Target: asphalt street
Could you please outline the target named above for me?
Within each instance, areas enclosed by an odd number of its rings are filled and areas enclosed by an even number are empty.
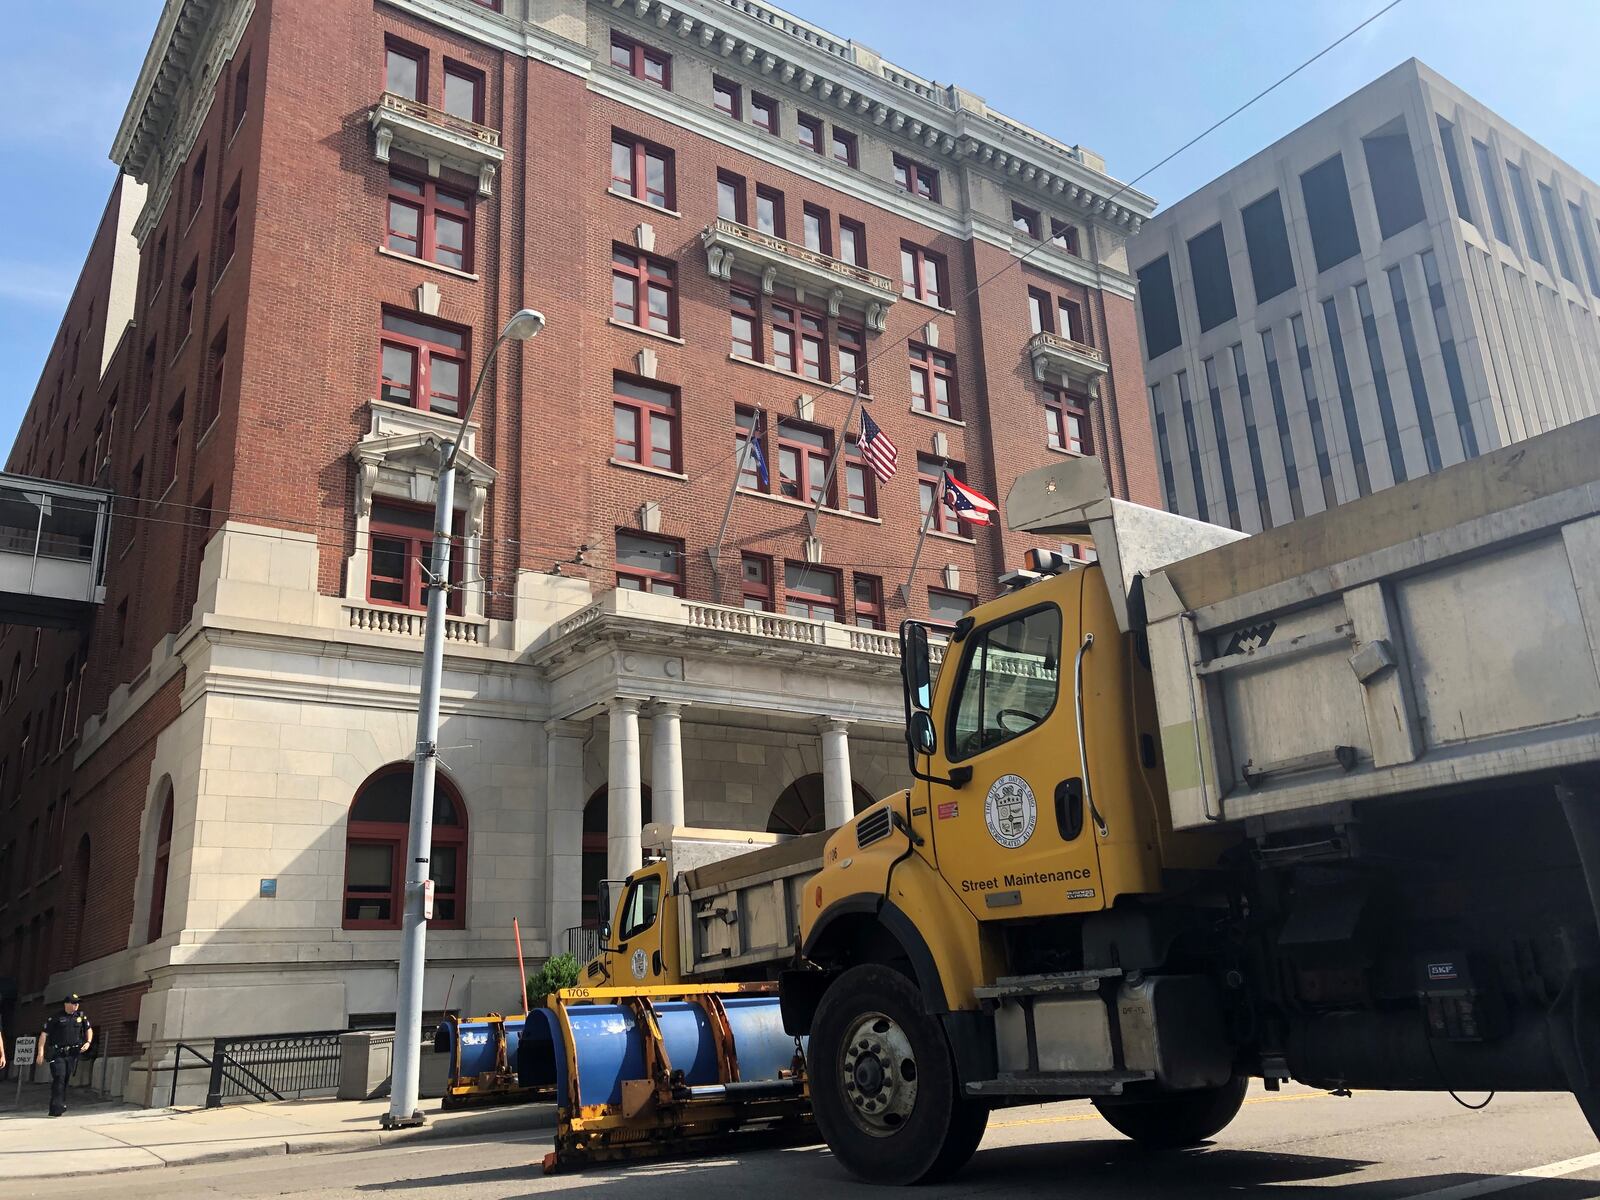
[[[1571,1098],[1564,1095],[1501,1095],[1483,1112],[1470,1112],[1441,1095],[1371,1093],[1343,1099],[1304,1088],[1275,1093],[1253,1092],[1239,1118],[1207,1148],[1163,1154],[1145,1153],[1112,1131],[1085,1102],[1023,1107],[996,1113],[978,1155],[952,1184],[909,1193],[916,1196],[1068,1197],[1072,1200],[1227,1197],[1255,1191],[1276,1198],[1315,1197],[1348,1200],[1463,1200],[1506,1193],[1518,1200],[1579,1200],[1600,1197],[1600,1147]],[[428,1143],[353,1153],[279,1157],[193,1167],[158,1169],[2,1189],[7,1196],[154,1198],[305,1196],[354,1199],[379,1192],[491,1199],[600,1195],[617,1200],[651,1200],[664,1195],[716,1200],[774,1195],[849,1197],[887,1194],[849,1179],[822,1146],[544,1176],[538,1165],[550,1143],[547,1136]]]

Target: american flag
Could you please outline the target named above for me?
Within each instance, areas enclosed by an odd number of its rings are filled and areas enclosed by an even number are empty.
[[[860,413],[861,425],[857,443],[863,456],[880,482],[886,483],[895,475],[898,453],[894,444],[864,409]]]

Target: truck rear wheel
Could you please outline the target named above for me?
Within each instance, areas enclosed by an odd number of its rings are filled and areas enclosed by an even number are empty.
[[[1093,1103],[1103,1118],[1120,1132],[1145,1146],[1156,1148],[1180,1148],[1194,1145],[1213,1137],[1232,1121],[1242,1107],[1249,1080],[1244,1076],[1237,1076],[1221,1087],[1177,1094],[1156,1099],[1130,1102],[1095,1099]]]
[[[952,1176],[975,1152],[987,1124],[988,1105],[964,1099],[940,1021],[926,1012],[916,987],[903,975],[889,967],[864,964],[845,971],[823,994],[812,1024],[808,1058],[816,1123],[831,1150],[849,1172],[870,1183],[893,1184],[934,1182]]]

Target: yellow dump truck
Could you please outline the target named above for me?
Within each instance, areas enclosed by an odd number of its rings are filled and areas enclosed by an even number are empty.
[[[590,1054],[593,1109],[570,1081],[561,1134],[575,1159],[744,1127],[764,1114],[803,1137],[807,1112],[843,1167],[867,1181],[908,1184],[948,1177],[972,1156],[995,1106],[1088,1097],[1114,1128],[1149,1146],[1188,1146],[1221,1131],[1239,1110],[1249,1079],[1377,1090],[1569,1090],[1600,1131],[1600,417],[1254,537],[1111,499],[1094,459],[1069,460],[1022,476],[1007,499],[1007,521],[1047,543],[1093,541],[1100,559],[1085,566],[1044,550],[944,638],[909,620],[900,629],[911,788],[874,804],[815,846],[776,847],[686,872],[652,863],[629,880],[595,973],[608,987],[559,1000],[593,1009],[552,1023],[552,1051],[577,1081]],[[751,1050],[706,1068],[685,1067],[735,1039]],[[762,899],[761,931],[741,927],[751,898]],[[667,1049],[666,1021],[700,1030]],[[741,1032],[717,1014],[740,1004]]]

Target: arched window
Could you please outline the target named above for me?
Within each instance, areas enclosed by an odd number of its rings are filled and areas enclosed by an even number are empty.
[[[795,780],[780,795],[769,815],[766,829],[768,833],[791,835],[809,834],[823,829],[825,820],[824,781],[821,773],[813,773]],[[876,801],[860,784],[853,784],[853,810],[858,813]]]
[[[583,812],[581,873],[582,881],[582,921],[585,928],[597,928],[595,906],[601,881],[607,875],[608,788],[603,786],[590,797]],[[641,825],[650,823],[652,819],[652,805],[651,790],[648,785],[641,785]]]
[[[401,764],[380,770],[358,789],[348,820],[343,927],[347,929],[398,929],[402,926],[412,775],[411,764]],[[432,928],[464,928],[467,857],[466,810],[452,783],[442,774],[436,774],[430,871],[434,887]]]
[[[173,823],[173,795],[169,784],[164,796],[156,842],[147,930],[147,941],[154,942],[162,936],[168,879]]]

